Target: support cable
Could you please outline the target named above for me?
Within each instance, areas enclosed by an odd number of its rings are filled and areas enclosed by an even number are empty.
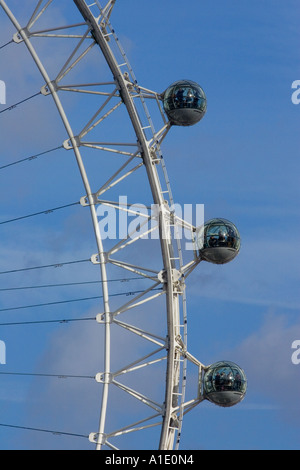
[[[19,105],[24,103],[41,94],[42,94],[41,91],[37,93],[16,103],[15,104],[8,107],[1,111],[0,110],[0,114],[5,113],[3,112],[9,111],[13,109],[14,109],[19,106]]]
[[[4,288],[0,288],[0,292],[16,291],[21,290],[40,289],[44,288],[63,287],[74,286],[85,285],[89,285],[103,283],[103,281],[101,280],[97,280],[93,281],[89,281],[77,282],[68,283],[52,284],[44,285],[30,286],[16,287]],[[126,278],[110,279],[106,281],[108,282],[127,282],[135,280],[146,280],[146,278],[142,277],[134,277],[130,278]]]
[[[91,296],[93,297],[88,297],[76,299],[73,299],[61,301],[50,302],[31,305],[22,306],[0,309],[0,313],[5,312],[18,310],[30,308],[34,308],[62,304],[66,304],[70,303],[86,301],[92,300],[101,299],[104,297],[102,296]],[[135,291],[133,291],[111,294],[110,296],[112,297],[123,296],[129,296],[142,293],[146,291],[144,290],[139,290]],[[156,288],[158,289],[153,289],[153,291],[157,291],[158,290],[162,291],[164,289],[160,288]]]
[[[97,317],[89,317],[85,318],[74,318],[66,319],[46,320],[41,320],[17,322],[0,323],[0,326],[15,326],[26,325],[47,324],[51,324],[56,323],[65,324],[73,322],[90,321],[95,321]]]
[[[84,438],[87,439],[90,437],[87,435],[72,433],[57,431],[50,430],[38,428],[29,427],[25,426],[20,426],[8,424],[0,423],[0,427],[12,428],[16,429],[25,430],[48,433],[56,435],[60,435]]]
[[[15,40],[10,40],[10,41],[6,43],[1,46],[0,45],[0,50],[13,43],[14,41]]]
[[[53,378],[68,379],[66,378],[91,379],[95,379],[95,376],[76,375],[62,374],[53,374],[37,373],[33,373],[13,372],[0,372],[0,375],[15,376],[29,376],[38,377]]]
[[[53,148],[31,156],[29,157],[24,158],[14,162],[1,166],[0,169],[1,170],[17,164],[22,163],[26,161],[30,161],[38,158],[39,157],[50,153],[63,148],[62,144],[61,146]]]
[[[11,270],[5,271],[0,272],[0,275],[20,272],[24,272],[32,270],[35,270],[49,268],[55,267],[53,268],[58,268],[62,267],[66,265],[70,265],[88,262],[92,261],[89,259],[91,258],[87,259],[72,261],[59,263],[46,265],[37,266],[25,268]]]
[[[45,214],[47,215],[56,211],[59,210],[73,206],[77,205],[81,205],[79,201],[74,203],[68,204],[54,208],[49,209],[31,214],[19,217],[1,222],[0,221],[0,225],[2,225],[17,221],[22,220],[40,215]]]

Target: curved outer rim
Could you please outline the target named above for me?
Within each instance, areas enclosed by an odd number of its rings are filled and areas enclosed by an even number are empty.
[[[103,296],[105,320],[105,369],[103,385],[102,406],[99,428],[98,439],[96,447],[98,450],[102,449],[110,378],[110,312],[105,253],[103,247],[93,195],[76,139],[55,87],[34,48],[30,40],[30,34],[23,29],[4,1],[0,0],[0,4],[20,35],[35,62],[49,89],[71,142],[85,189],[90,208],[91,214],[99,255],[99,261],[102,279]],[[174,267],[171,259],[172,247],[172,240],[166,238],[165,234],[169,232],[164,212],[162,209],[159,222],[161,250],[165,277],[168,338],[168,352],[164,412],[162,428],[159,446],[161,450],[173,449],[176,429],[172,426],[172,414],[174,410],[172,403],[174,393],[178,391],[180,379],[179,375],[175,370],[181,355],[180,349],[176,347],[177,343],[176,336],[180,334],[178,325],[180,324],[179,316],[179,304],[178,293],[174,290],[173,273]],[[138,140],[152,193],[154,203],[163,208],[165,204],[156,167],[152,160],[150,149],[140,124],[136,109],[123,76],[120,71],[112,53],[95,19],[84,0],[73,0],[79,10],[93,32],[94,39],[98,44],[109,66],[118,85]]]
[[[82,159],[74,134],[56,90],[48,74],[35,50],[30,41],[28,34],[21,26],[4,1],[0,0],[0,4],[14,25],[29,51],[45,81],[52,96],[59,113],[68,135],[74,151],[80,173],[89,203],[91,215],[99,256],[99,262],[103,284],[102,282],[104,310],[106,318],[108,318],[110,313],[107,277],[103,247],[101,235],[98,224],[96,209],[93,200],[93,196],[86,171]],[[107,320],[106,322],[105,332],[106,338],[105,371],[110,371],[109,357],[108,351],[110,340],[110,331],[109,322]],[[108,392],[108,382],[104,383],[103,394],[103,400],[107,400]]]

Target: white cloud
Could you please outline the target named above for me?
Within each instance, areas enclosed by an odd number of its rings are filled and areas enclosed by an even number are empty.
[[[300,367],[293,364],[291,359],[293,351],[291,347],[293,341],[300,338],[300,320],[292,321],[286,316],[270,313],[266,316],[259,330],[250,335],[233,351],[227,351],[227,356],[235,357],[237,362],[245,369],[248,380],[248,390],[252,397],[255,395],[267,398],[267,405],[273,407],[278,408],[282,418],[298,424],[300,415],[299,397],[300,395]]]
[[[267,237],[259,237],[253,240],[248,237],[242,238],[242,244],[240,254],[229,264],[221,266],[202,263],[191,276],[190,280],[192,296],[196,295],[206,298],[218,299],[224,301],[230,301],[249,305],[268,306],[281,309],[300,309],[299,291],[298,286],[299,282],[298,255],[295,251],[293,240],[288,238],[282,240],[276,236],[278,232],[274,232],[275,240]],[[198,286],[202,284],[202,290]]]

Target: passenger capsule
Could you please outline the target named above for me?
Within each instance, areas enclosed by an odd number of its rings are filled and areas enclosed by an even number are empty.
[[[199,258],[206,261],[216,264],[224,264],[229,262],[235,258],[239,252],[240,248],[240,235],[235,225],[228,220],[216,218],[209,221],[201,227],[197,229],[197,245]]]
[[[163,106],[171,124],[179,126],[190,126],[195,124],[201,120],[206,112],[207,104],[205,93],[201,87],[195,82],[187,80],[180,80],[171,85],[163,94]]]
[[[232,362],[225,361],[215,363],[208,368],[204,375],[203,393],[205,398],[211,402],[222,407],[230,407],[235,405],[241,401],[245,396],[247,388],[247,380],[244,371],[239,366]]]

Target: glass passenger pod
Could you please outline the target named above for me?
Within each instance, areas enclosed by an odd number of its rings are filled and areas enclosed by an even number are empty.
[[[171,124],[181,126],[190,126],[195,124],[201,120],[205,114],[207,107],[207,103],[205,94],[202,88],[195,82],[187,80],[181,80],[172,84],[163,94],[163,106]]]
[[[242,401],[245,396],[247,388],[247,380],[244,371],[235,363],[227,361],[223,361],[212,364],[205,373],[204,378],[203,392],[206,399],[215,404],[224,407],[230,407],[235,405]]]
[[[201,227],[197,229],[197,248],[199,251],[199,255],[200,259],[216,264],[224,264],[229,262],[235,258],[239,252],[240,248],[240,235],[235,225],[226,219],[215,218],[207,222]]]

